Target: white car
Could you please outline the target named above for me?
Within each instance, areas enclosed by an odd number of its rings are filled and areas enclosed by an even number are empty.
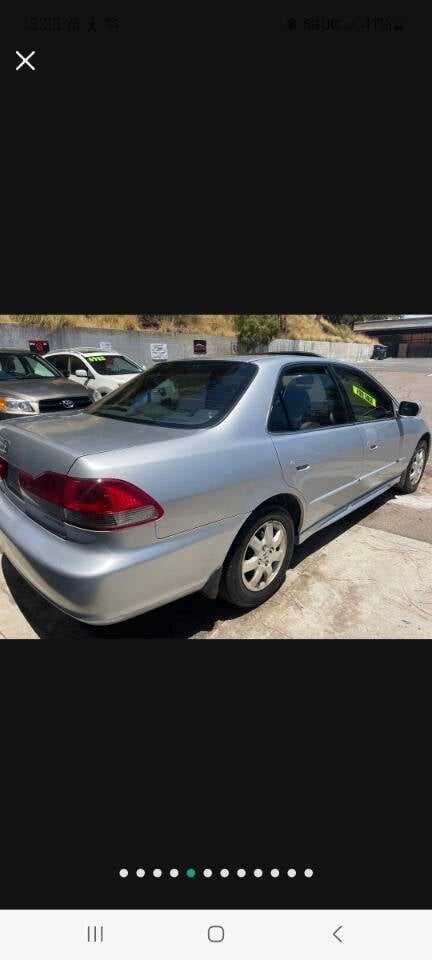
[[[125,384],[146,369],[145,365],[140,365],[126,356],[113,351],[101,351],[95,350],[83,351],[73,348],[49,352],[44,355],[60,372],[64,376],[86,387],[96,387],[103,396]]]

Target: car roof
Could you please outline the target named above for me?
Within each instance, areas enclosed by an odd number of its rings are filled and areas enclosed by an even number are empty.
[[[194,356],[186,358],[176,359],[166,362],[173,362],[184,363],[198,361],[201,363],[227,361],[235,362],[237,361],[253,363],[266,361],[267,363],[272,362],[297,362],[300,360],[310,363],[323,362],[334,362],[326,357],[317,354],[298,352],[273,352],[264,354],[239,354],[225,355],[213,357],[202,357]]]
[[[35,356],[39,357],[45,354],[39,354],[38,352],[27,349],[19,348],[13,349],[15,348],[6,348],[0,347],[0,354],[20,355]]]
[[[228,361],[233,362],[239,361],[247,363],[254,363],[264,367],[272,365],[277,368],[281,367],[287,364],[297,364],[300,362],[307,365],[326,364],[348,366],[361,372],[365,372],[354,363],[343,358],[332,358],[321,355],[301,352],[274,352],[263,354],[228,355],[213,357],[201,357],[195,356],[187,358],[175,359],[168,361],[161,361],[171,363],[185,363],[193,361],[199,361],[199,363]]]
[[[83,356],[106,356],[113,355],[115,356],[120,355],[118,351],[107,351],[100,348],[96,348],[88,350],[83,350],[78,347],[69,347],[53,350],[47,351],[50,353],[60,354],[63,353],[79,353]]]
[[[188,357],[178,358],[174,358],[160,362],[177,363],[199,362],[201,363],[212,362],[234,362],[239,361],[252,363],[275,360],[283,358],[289,358],[294,362],[300,359],[306,358],[309,362],[318,361],[323,361],[328,362],[329,358],[314,353],[300,352],[274,352],[263,354],[231,354],[205,357],[194,355]]]

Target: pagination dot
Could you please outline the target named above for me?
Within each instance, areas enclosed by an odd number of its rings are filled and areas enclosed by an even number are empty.
[[[305,877],[309,878],[313,876],[313,871],[311,868],[307,868],[304,872]]]
[[[287,872],[287,875],[292,878],[296,876],[296,871],[294,868],[290,868]]]
[[[272,877],[274,878],[279,877],[279,873],[280,873],[279,869],[275,868],[273,868],[270,872]]]
[[[123,878],[124,878],[128,876],[128,871],[126,868],[122,868],[121,870],[120,868],[119,875]]]
[[[170,871],[170,876],[174,878],[178,877],[179,875],[179,870],[175,868],[172,868]]]
[[[137,877],[141,878],[145,876],[145,871],[143,868],[139,868],[136,872]]]
[[[259,868],[256,868],[254,871],[254,876],[258,878],[262,877],[263,875],[263,870]]]
[[[157,878],[161,877],[162,875],[162,870],[159,868],[155,868],[153,871],[153,876]]]
[[[212,876],[212,870],[208,868],[205,868],[203,872],[204,877],[208,878]]]
[[[237,870],[237,876],[241,878],[244,878],[246,875],[246,870],[242,868],[241,868]]]
[[[220,872],[221,877],[225,878],[229,876],[229,870],[225,868],[222,868]]]

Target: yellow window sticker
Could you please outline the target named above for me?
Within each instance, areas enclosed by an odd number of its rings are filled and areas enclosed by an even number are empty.
[[[102,355],[93,355],[95,356],[90,356],[87,358],[90,362],[99,361],[105,361],[106,357]]]
[[[376,407],[377,403],[375,398],[371,395],[367,393],[355,385],[353,385],[352,389],[354,394],[358,396],[374,407]]]

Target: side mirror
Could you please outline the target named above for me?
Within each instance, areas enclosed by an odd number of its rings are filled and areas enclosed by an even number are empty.
[[[415,402],[409,401],[403,401],[399,404],[398,413],[399,416],[417,416],[421,411],[421,405]]]
[[[80,368],[75,371],[75,376],[85,379],[94,379],[94,375],[88,371],[83,368]]]

